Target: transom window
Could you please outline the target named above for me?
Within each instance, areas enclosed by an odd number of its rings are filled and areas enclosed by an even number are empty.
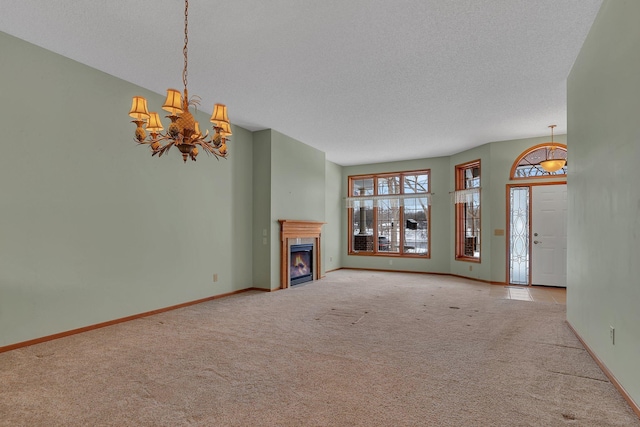
[[[540,166],[540,162],[551,158],[567,160],[567,149],[565,145],[556,143],[552,145],[548,143],[544,143],[533,147],[525,151],[517,158],[512,167],[510,177],[512,179],[517,179],[537,177],[562,176],[566,176],[567,172],[567,165],[555,172],[549,172],[545,170]]]
[[[349,255],[384,255],[429,257],[430,249],[429,233],[430,225],[429,195],[430,191],[430,170],[422,170],[395,173],[349,176],[349,196],[346,201],[349,214]]]
[[[456,176],[455,206],[456,240],[456,259],[480,262],[481,237],[480,200],[480,192],[481,186],[480,175],[480,160],[458,165],[455,170]]]

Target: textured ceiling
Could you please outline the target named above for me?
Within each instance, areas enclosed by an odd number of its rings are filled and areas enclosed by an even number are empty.
[[[556,134],[566,133],[566,79],[600,6],[599,0],[193,0],[189,4],[189,92],[202,98],[201,109],[210,112],[215,102],[228,104],[230,121],[251,130],[271,128],[326,152],[327,160],[346,165],[449,155],[492,141],[548,135],[548,124],[557,124]],[[181,88],[184,3],[180,0],[0,0],[0,30],[161,94],[169,87]],[[124,110],[130,106],[130,99],[123,100]],[[130,126],[124,112],[122,126]]]

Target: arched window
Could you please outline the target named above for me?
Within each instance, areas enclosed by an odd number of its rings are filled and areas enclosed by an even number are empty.
[[[567,159],[567,149],[566,145],[557,143],[552,144],[548,143],[544,143],[532,147],[524,151],[515,161],[511,169],[510,178],[517,179],[537,177],[566,176],[567,172],[567,165],[555,172],[549,172],[545,170],[540,166],[540,162],[550,158],[561,159]],[[554,148],[552,153],[551,147]]]

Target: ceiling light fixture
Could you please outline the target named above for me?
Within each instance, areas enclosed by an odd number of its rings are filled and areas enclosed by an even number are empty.
[[[540,166],[546,171],[552,173],[558,171],[566,165],[566,159],[558,159],[554,158],[555,150],[556,148],[554,144],[553,137],[553,131],[556,125],[550,125],[549,128],[551,128],[551,145],[549,148],[548,155],[545,160],[540,162]]]
[[[168,89],[166,99],[162,108],[171,115],[167,116],[171,121],[168,131],[163,133],[164,129],[157,112],[148,113],[147,100],[142,96],[133,96],[132,106],[129,115],[135,119],[131,122],[136,124],[135,138],[139,144],[149,144],[153,156],[161,157],[174,145],[179,149],[185,163],[189,157],[195,162],[199,145],[207,154],[212,154],[217,158],[227,158],[227,138],[232,134],[227,114],[226,106],[222,104],[215,104],[213,113],[210,120],[213,124],[214,134],[208,141],[209,130],[203,135],[200,130],[199,124],[188,109],[190,105],[198,106],[200,98],[196,96],[189,99],[187,87],[188,43],[188,0],[185,0],[184,43],[184,66],[182,75],[184,86],[183,95],[177,89]],[[147,131],[151,134],[147,137]]]

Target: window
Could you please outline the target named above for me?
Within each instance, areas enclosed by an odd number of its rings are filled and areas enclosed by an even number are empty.
[[[455,206],[456,242],[456,259],[480,262],[481,235],[480,206],[480,160],[475,161],[456,166],[455,172],[456,176]]]
[[[550,172],[546,171],[540,166],[540,162],[550,158],[567,159],[567,150],[566,146],[562,144],[554,143],[553,146],[549,143],[544,143],[530,148],[524,152],[517,158],[512,167],[510,177],[512,179],[517,179],[537,177],[545,177],[566,176],[567,172],[567,165],[555,172]]]
[[[430,221],[429,200],[430,170],[394,173],[349,176],[349,196],[346,201],[349,214],[349,253],[363,255],[384,255],[429,257],[430,250],[429,233]]]

